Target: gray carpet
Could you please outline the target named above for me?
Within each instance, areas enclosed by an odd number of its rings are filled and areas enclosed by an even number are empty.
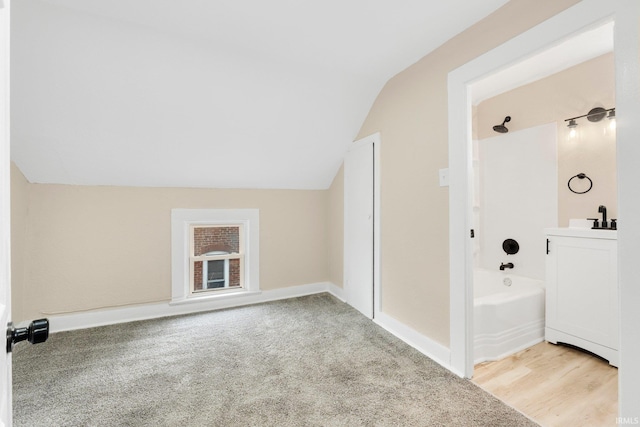
[[[345,304],[326,294],[212,312],[53,334],[47,342],[41,345],[19,344],[13,354],[14,426],[395,426],[537,426],[529,420],[468,381],[460,379],[382,329]]]

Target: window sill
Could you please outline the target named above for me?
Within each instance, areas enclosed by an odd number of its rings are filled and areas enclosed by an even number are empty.
[[[223,292],[212,294],[199,295],[186,297],[185,298],[172,300],[169,304],[171,306],[208,302],[235,299],[244,297],[260,295],[262,291],[249,291],[242,289]]]

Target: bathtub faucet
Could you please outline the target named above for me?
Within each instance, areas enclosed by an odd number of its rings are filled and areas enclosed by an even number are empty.
[[[506,269],[510,269],[514,268],[514,264],[510,262],[505,264],[503,263],[502,262],[499,268],[502,272],[503,271]]]

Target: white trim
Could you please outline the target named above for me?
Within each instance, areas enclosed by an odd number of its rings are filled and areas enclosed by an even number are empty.
[[[11,128],[10,111],[10,61],[11,15],[10,10],[11,2],[7,0],[5,4],[0,2],[0,323],[4,328],[11,319],[11,217],[10,152]],[[0,423],[12,426],[12,356],[3,349],[3,354],[0,360]]]
[[[345,303],[346,303],[346,298],[344,293],[344,289],[330,282],[327,291],[328,292],[341,301]]]
[[[374,286],[374,318],[380,315],[382,311],[381,282],[381,241],[380,239],[381,233],[381,146],[382,140],[379,132],[371,136],[374,143],[374,270],[373,274]]]
[[[223,294],[181,303],[161,303],[131,306],[53,316],[49,317],[51,333],[71,330],[75,330],[121,323],[208,311],[260,303],[322,293],[329,293],[343,301],[340,288],[329,282],[316,283],[257,292],[240,292],[232,294]]]
[[[380,247],[381,225],[381,185],[381,145],[382,141],[380,131],[373,134],[353,142],[350,149],[364,144],[373,143],[374,163],[374,205],[373,209],[374,215],[373,230],[374,228],[373,271],[373,316],[374,320],[382,311],[381,307],[381,252]],[[345,267],[348,261],[345,253]],[[346,283],[346,279],[342,282]]]
[[[640,48],[640,3],[636,0],[623,1],[616,17],[614,33],[615,47],[616,91],[616,111],[619,116],[616,129],[618,201],[618,217],[623,223],[618,232],[618,272],[620,329],[618,394],[620,417],[640,417],[640,404],[638,400],[640,393],[640,339],[637,328],[640,323],[640,288],[638,284],[640,248],[640,201],[637,196],[640,173],[638,166],[640,159],[640,123],[637,119],[640,115],[640,59],[638,55]]]
[[[180,300],[170,301],[168,305],[173,306],[197,304],[207,301],[219,301],[227,299],[233,299],[247,296],[260,294],[260,291],[246,291],[245,289],[237,288],[219,288],[219,290],[215,292],[199,291],[199,294],[197,298],[187,298]]]
[[[244,259],[243,284],[242,292],[256,292],[260,290],[259,283],[259,209],[172,209],[171,214],[172,280],[172,303],[193,299],[209,298],[207,292],[191,293],[190,264],[190,249],[191,241],[190,226],[195,225],[241,225],[241,235]]]
[[[380,312],[374,322],[395,336],[433,360],[448,370],[453,370],[449,363],[450,357],[450,352],[448,348],[432,340],[426,336],[421,334],[403,323],[384,313]],[[460,372],[453,371],[459,376]]]

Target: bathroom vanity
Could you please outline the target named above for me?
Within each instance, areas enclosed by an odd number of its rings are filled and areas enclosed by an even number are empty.
[[[571,228],[545,228],[547,240],[546,273],[546,317],[545,340],[555,344],[559,342],[570,344],[587,350],[608,360],[611,365],[618,366],[618,321],[617,236],[617,230]]]

